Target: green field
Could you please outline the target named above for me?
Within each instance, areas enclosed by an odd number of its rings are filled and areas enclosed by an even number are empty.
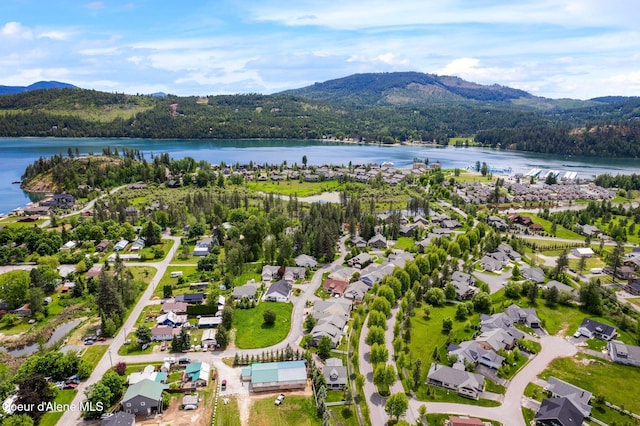
[[[413,238],[407,237],[399,237],[393,247],[393,248],[400,249],[407,251],[415,250],[416,246],[415,241]]]
[[[338,425],[349,426],[359,426],[357,414],[353,405],[347,406],[342,406],[328,407],[328,410],[331,415],[333,420],[332,424]]]
[[[39,425],[42,426],[52,426],[56,425],[58,421],[62,416],[64,412],[63,410],[56,412],[48,412],[42,416]],[[76,394],[76,390],[59,390],[54,402],[60,404],[70,404],[73,400]]]
[[[320,194],[324,192],[340,191],[344,185],[340,184],[337,180],[330,180],[322,182],[301,182],[297,180],[287,180],[285,181],[280,181],[248,182],[247,187],[252,190],[270,193],[274,193],[284,195],[295,195],[299,197],[303,197]]]
[[[228,402],[226,405],[223,400],[224,399],[219,398],[217,407],[216,416],[216,421],[215,425],[226,426],[241,426],[240,414],[238,406],[237,399],[233,397],[227,397]]]
[[[291,303],[265,302],[261,302],[255,308],[249,309],[235,309],[234,313],[233,326],[235,330],[235,345],[240,349],[246,349],[267,347],[275,344],[281,341],[288,335],[291,325],[291,318],[293,306]],[[263,314],[268,308],[276,313],[276,321],[273,327],[268,327],[264,325]]]
[[[613,363],[583,354],[578,354],[572,358],[561,358],[554,360],[540,376],[545,379],[553,376],[588,390],[595,396],[603,395],[608,402],[625,408],[635,413],[640,413],[640,402],[635,391],[620,391],[626,389],[630,389],[630,384],[640,383],[640,368]]]
[[[301,426],[319,426],[322,424],[321,420],[317,417],[315,405],[312,397],[294,396],[287,396],[281,406],[275,406],[273,402],[273,398],[266,398],[255,401],[252,406],[249,420],[249,424],[257,426],[288,426],[292,425]]]
[[[91,372],[95,368],[97,364],[102,358],[109,348],[109,345],[96,345],[98,344],[87,347],[83,354],[81,358],[86,361],[91,365]]]

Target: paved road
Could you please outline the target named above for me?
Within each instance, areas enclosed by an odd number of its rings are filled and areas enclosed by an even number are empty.
[[[110,342],[110,348],[98,363],[90,377],[79,385],[77,394],[72,402],[75,407],[79,407],[80,403],[85,399],[84,390],[92,384],[98,381],[111,366],[111,362],[116,363],[121,359],[117,354],[117,350],[123,345],[126,337],[126,333],[131,331],[134,327],[136,321],[150,297],[166,271],[167,267],[176,253],[179,246],[180,237],[175,237],[165,236],[164,238],[174,240],[174,244],[163,261],[156,262],[145,264],[145,266],[154,266],[157,270],[155,275],[135,306],[117,335]],[[80,411],[66,411],[58,422],[59,425],[73,425],[79,422]]]

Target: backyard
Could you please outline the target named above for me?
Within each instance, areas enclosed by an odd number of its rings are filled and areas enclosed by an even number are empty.
[[[295,396],[291,395],[286,397],[281,406],[275,406],[271,397],[254,401],[252,405],[248,424],[255,426],[287,426],[291,425],[302,426],[318,426],[322,424],[321,420],[317,417],[316,410],[312,397]]]
[[[275,344],[281,341],[288,335],[291,325],[291,317],[293,305],[290,303],[266,302],[261,302],[255,308],[247,309],[235,309],[234,313],[233,326],[235,330],[235,344],[238,349],[246,349],[267,347]],[[274,326],[268,326],[264,323],[263,314],[268,308],[277,314]]]

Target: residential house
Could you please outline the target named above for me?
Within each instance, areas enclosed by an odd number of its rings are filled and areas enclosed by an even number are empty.
[[[279,277],[279,273],[280,267],[276,265],[265,265],[262,269],[262,281],[266,283],[270,282],[275,278]]]
[[[196,241],[196,244],[194,248],[193,255],[196,256],[204,256],[208,255],[211,247],[212,247],[213,243],[213,238],[211,237],[206,237]]]
[[[347,281],[337,280],[329,278],[326,278],[323,284],[323,289],[332,296],[341,296],[345,293],[348,283]]]
[[[197,394],[197,393],[192,395],[188,394],[184,395],[182,399],[182,405],[185,409],[190,408],[197,408],[199,403],[199,398]]]
[[[217,331],[211,328],[207,328],[209,329],[204,329],[202,334],[201,341],[201,345],[204,347],[215,347],[217,344],[216,338],[215,338]]]
[[[190,283],[189,286],[190,290],[196,291],[200,291],[201,292],[206,290],[209,286],[209,282],[198,282],[194,283]]]
[[[135,426],[135,415],[122,411],[120,411],[102,420],[100,424],[102,426]]]
[[[624,286],[625,291],[629,292],[629,293],[637,296],[640,295],[640,279],[636,278],[631,278],[633,279],[629,279],[627,285]]]
[[[412,253],[402,250],[396,250],[388,256],[388,262],[398,267],[403,268],[408,261],[413,261],[414,257]]]
[[[478,399],[480,393],[484,391],[484,377],[478,374],[467,372],[464,369],[464,365],[459,363],[454,364],[454,368],[434,363],[431,364],[427,378],[427,383],[433,385],[456,391],[461,396],[474,399]]]
[[[362,238],[363,237],[357,236],[351,240],[351,244],[356,247],[362,249],[363,249],[366,247],[367,243],[367,241]]]
[[[545,289],[556,288],[560,293],[560,291],[564,291],[569,293],[575,298],[579,297],[578,296],[578,292],[572,287],[568,285],[555,280],[552,280],[548,282],[542,287]]]
[[[577,232],[585,236],[598,237],[601,233],[601,231],[595,226],[586,224],[584,225],[578,224],[577,223],[575,227]]]
[[[147,416],[156,413],[162,412],[162,392],[166,389],[166,385],[161,384],[151,380],[145,379],[129,387],[125,393],[121,403],[123,410],[128,413]]]
[[[259,392],[261,391],[270,392],[290,390],[302,390],[306,387],[307,381],[307,374],[305,361],[292,361],[261,363],[255,363],[241,369],[241,380],[250,382],[250,389],[254,392]]]
[[[504,357],[498,355],[495,351],[486,349],[477,342],[475,341],[465,341],[458,344],[449,344],[448,351],[449,356],[454,355],[456,356],[459,362],[483,365],[493,369],[498,369],[504,362]]]
[[[386,249],[387,247],[387,240],[384,236],[380,234],[377,234],[367,241],[368,246],[377,249]]]
[[[515,347],[520,335],[509,332],[511,331],[500,328],[496,328],[496,329],[485,331],[476,337],[476,342],[482,347],[487,350],[492,350],[496,352],[500,350],[510,350]]]
[[[30,307],[29,304],[26,304],[14,310],[14,313],[20,316],[25,317],[31,316],[32,312]]]
[[[590,338],[596,337],[602,340],[610,341],[616,336],[617,332],[616,328],[612,326],[601,323],[597,321],[585,318],[582,322],[577,331],[583,336]]]
[[[623,364],[637,366],[635,367],[640,367],[640,346],[629,345],[617,340],[613,340],[608,343],[608,350],[612,361]]]
[[[125,239],[121,239],[114,245],[113,250],[117,252],[117,251],[121,251],[124,250],[129,243],[129,241]]]
[[[186,293],[184,294],[175,296],[174,299],[177,302],[183,302],[189,304],[201,304],[205,301],[206,295],[202,293]]]
[[[570,399],[574,406],[580,410],[585,417],[589,416],[591,412],[591,407],[589,403],[592,396],[592,393],[581,388],[564,381],[552,376],[547,379],[548,385],[547,390],[552,398],[557,398],[564,397]]]
[[[451,237],[452,232],[451,229],[445,228],[434,228],[429,232],[428,237],[431,238]]]
[[[504,243],[501,243],[497,248],[497,250],[504,253],[513,261],[521,261],[523,257],[508,244]]]
[[[130,251],[139,251],[143,249],[145,247],[146,241],[144,237],[138,237],[132,244],[129,250]]]
[[[494,259],[499,262],[500,262],[502,268],[503,267],[508,265],[510,260],[509,256],[505,253],[501,251],[494,251],[496,252],[489,253],[486,255]]]
[[[380,283],[385,276],[392,274],[395,267],[393,264],[385,264],[381,265],[373,264],[363,270],[360,279],[365,283],[370,286],[372,286],[377,283]]]
[[[399,230],[398,232],[400,236],[405,237],[412,237],[415,231],[416,227],[416,225],[412,224],[408,224],[406,225],[400,225]]]
[[[504,231],[508,230],[509,227],[506,221],[498,216],[492,215],[487,218],[487,224],[495,229],[500,231]]]
[[[355,303],[362,302],[366,294],[370,288],[367,284],[360,280],[349,284],[343,296],[346,299],[352,300]]]
[[[535,416],[535,426],[582,426],[584,418],[584,416],[578,408],[567,398],[548,398],[543,400],[538,411]]]
[[[318,266],[318,262],[311,256],[305,254],[301,254],[294,259],[295,262],[298,267],[310,268],[314,268]]]
[[[481,420],[476,418],[464,417],[454,416],[450,416],[446,422],[446,426],[486,426],[485,422]]]
[[[325,381],[329,390],[340,390],[344,389],[348,382],[348,378],[347,369],[343,364],[341,359],[337,358],[331,358],[327,359],[323,368],[323,374],[325,378]]]
[[[182,379],[183,383],[188,383],[192,386],[187,386],[183,385],[183,387],[203,387],[207,385],[209,381],[210,376],[211,368],[209,364],[205,362],[196,362],[187,365],[183,373]]]
[[[163,325],[171,327],[178,327],[187,322],[187,315],[179,315],[172,311],[159,315],[156,319],[156,325]]]
[[[572,254],[577,257],[582,258],[588,258],[593,257],[594,253],[594,251],[589,247],[579,247],[571,250],[571,254]]]
[[[156,326],[151,329],[152,338],[151,336],[152,341],[169,341],[173,339],[173,337],[179,335],[181,329],[167,326]]]
[[[105,250],[106,250],[110,243],[110,240],[101,240],[95,247],[96,252],[102,252]]]
[[[635,268],[631,266],[621,266],[615,269],[615,277],[619,279],[626,280],[627,280],[635,278]]]
[[[208,329],[218,327],[221,323],[222,325],[222,316],[201,316],[198,320],[198,328],[201,329]]]
[[[165,302],[162,306],[161,312],[164,314],[171,312],[175,313],[176,314],[186,314],[186,312],[188,304],[183,302]]]
[[[482,268],[486,271],[492,272],[501,270],[502,268],[502,263],[491,256],[485,255],[481,260],[481,264]]]
[[[155,371],[155,367],[152,365],[148,365],[140,372],[135,372],[130,374],[127,378],[127,384],[130,386],[135,384],[141,381],[146,379],[154,381],[160,383],[167,378],[165,373]]]
[[[454,219],[453,220],[449,219],[451,220],[445,220],[441,221],[441,226],[442,228],[453,229],[457,228],[461,226],[459,222],[458,221]]]
[[[505,313],[516,323],[523,324],[531,328],[541,328],[541,321],[537,315],[535,309],[529,308],[522,308],[516,305],[517,304],[513,304],[505,309]]]
[[[347,264],[352,267],[354,267],[358,269],[361,269],[365,267],[372,262],[373,258],[368,253],[364,252],[355,256],[348,260],[347,259]]]
[[[526,279],[533,281],[536,283],[540,284],[544,282],[545,278],[544,272],[541,268],[537,267],[525,267],[521,269],[521,276]]]
[[[234,300],[240,300],[244,298],[251,300],[255,300],[256,294],[257,294],[258,286],[253,279],[242,286],[234,287],[233,292],[233,296]]]
[[[283,278],[284,280],[292,283],[297,280],[306,278],[306,267],[286,267],[284,271]]]
[[[271,284],[267,290],[264,296],[264,301],[284,302],[288,302],[292,289],[292,284],[284,280],[280,280],[275,283]]]

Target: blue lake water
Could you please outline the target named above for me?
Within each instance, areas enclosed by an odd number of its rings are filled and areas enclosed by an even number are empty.
[[[302,157],[306,154],[309,164],[352,164],[392,162],[398,167],[410,167],[414,158],[427,159],[431,162],[439,161],[443,168],[465,168],[479,160],[497,168],[511,167],[514,173],[525,173],[534,168],[578,172],[578,177],[587,178],[603,173],[618,174],[640,173],[640,160],[575,157],[498,150],[471,147],[467,148],[419,146],[386,146],[362,144],[346,144],[317,141],[285,140],[167,140],[84,138],[80,139],[62,138],[0,138],[0,213],[6,213],[31,201],[28,195],[12,182],[20,179],[25,168],[38,158],[59,154],[67,155],[68,148],[77,149],[82,154],[101,154],[103,147],[125,147],[142,150],[149,161],[152,156],[166,152],[176,159],[188,156],[215,164],[222,162],[246,164],[250,161],[257,163],[302,163]]]

